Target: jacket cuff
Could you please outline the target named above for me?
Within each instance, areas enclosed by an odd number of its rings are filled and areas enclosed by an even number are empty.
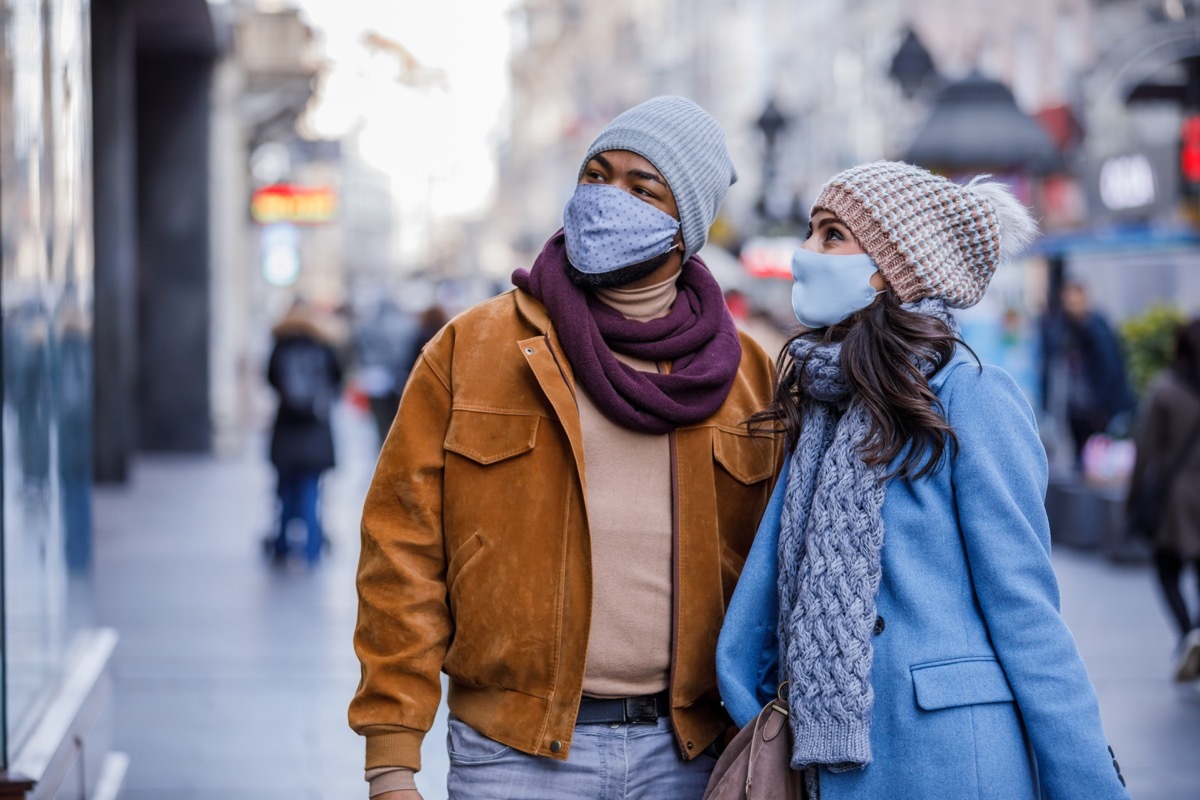
[[[394,729],[385,731],[366,733],[366,758],[365,769],[371,770],[381,767],[399,767],[419,771],[421,766],[420,753],[424,732],[410,729]]]

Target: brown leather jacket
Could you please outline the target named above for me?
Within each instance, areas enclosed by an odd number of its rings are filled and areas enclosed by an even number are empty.
[[[440,670],[448,673],[450,711],[482,734],[526,753],[566,759],[582,691],[591,609],[591,560],[582,471],[582,436],[572,372],[543,305],[517,289],[482,304],[452,320],[427,346],[412,372],[365,501],[358,580],[359,612],[354,641],[363,676],[348,713],[351,726],[367,738],[366,767],[398,766],[418,769],[420,744],[433,721],[440,697]],[[714,655],[722,619],[782,458],[782,442],[773,436],[749,436],[742,421],[771,402],[773,364],[759,346],[743,334],[741,367],[726,402],[713,418],[671,434],[675,479],[675,620],[670,692],[674,727],[683,756],[696,757],[730,725],[717,694]]]

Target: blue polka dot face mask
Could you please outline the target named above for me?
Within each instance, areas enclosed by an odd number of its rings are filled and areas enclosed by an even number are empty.
[[[793,256],[792,273],[795,281],[792,292],[792,307],[797,318],[806,328],[815,329],[835,325],[869,304],[880,292],[870,285],[870,277],[879,269],[868,254],[836,255],[816,253],[800,248]]]
[[[680,222],[654,206],[618,188],[604,184],[579,184],[564,211],[564,229],[568,259],[579,272],[590,274],[607,273],[646,261],[669,252],[675,245],[674,240],[680,229]]]

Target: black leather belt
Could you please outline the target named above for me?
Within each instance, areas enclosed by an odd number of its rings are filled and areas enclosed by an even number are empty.
[[[669,691],[665,690],[655,695],[609,699],[583,697],[575,724],[653,724],[661,717],[670,715]]]

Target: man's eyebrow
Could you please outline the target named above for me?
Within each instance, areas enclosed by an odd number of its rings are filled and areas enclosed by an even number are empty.
[[[661,185],[666,186],[664,181],[659,175],[642,170],[632,169],[627,172],[628,175],[641,179],[652,181]]]
[[[592,157],[591,161],[598,162],[601,167],[606,170],[611,172],[612,168],[610,162],[601,154],[597,154]]]

